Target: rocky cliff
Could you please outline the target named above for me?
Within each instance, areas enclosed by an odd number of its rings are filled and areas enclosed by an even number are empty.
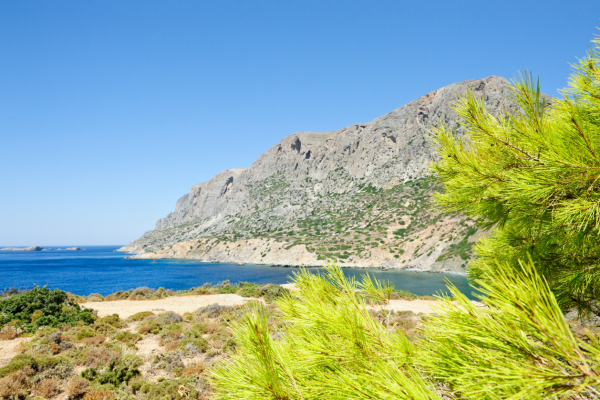
[[[279,264],[290,265],[318,265],[332,258],[345,266],[404,268],[462,273],[471,252],[472,244],[481,234],[473,222],[459,216],[440,215],[428,206],[430,193],[438,189],[427,179],[429,163],[436,157],[428,142],[428,126],[439,119],[454,127],[459,128],[456,114],[450,107],[469,88],[483,98],[491,113],[498,113],[512,106],[509,100],[509,83],[505,78],[493,77],[461,82],[439,89],[370,122],[357,124],[336,131],[323,133],[299,132],[286,137],[259,157],[248,169],[232,169],[221,172],[207,182],[193,186],[190,192],[178,200],[174,212],[157,222],[155,229],[119,250],[134,254],[139,258],[193,258],[205,261]]]

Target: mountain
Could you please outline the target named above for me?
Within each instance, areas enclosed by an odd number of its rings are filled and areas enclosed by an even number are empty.
[[[225,170],[206,182],[193,186],[190,192],[178,200],[174,211],[156,223],[156,228],[119,250],[133,254],[135,258],[193,258],[201,261],[282,265],[320,265],[326,260],[336,260],[344,266],[402,268],[419,270],[463,273],[473,244],[481,234],[474,221],[459,215],[441,215],[429,206],[429,195],[439,189],[428,177],[428,168],[435,155],[428,142],[428,126],[440,120],[459,130],[458,117],[450,106],[469,89],[482,98],[492,114],[515,107],[509,100],[509,82],[504,78],[492,76],[486,78],[455,83],[427,94],[371,122],[356,124],[330,133],[298,132],[286,137],[259,157],[250,167]]]

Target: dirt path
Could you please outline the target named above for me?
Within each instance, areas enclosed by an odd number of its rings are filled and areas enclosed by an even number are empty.
[[[171,311],[181,314],[194,311],[201,307],[216,303],[229,306],[241,305],[251,300],[257,300],[252,298],[246,298],[233,294],[218,294],[214,295],[190,296],[175,296],[157,300],[124,300],[105,302],[93,302],[80,304],[81,306],[94,309],[98,311],[98,315],[102,317],[116,313],[122,318],[126,318],[136,313],[143,311],[156,311],[160,312]],[[417,313],[433,313],[433,307],[441,303],[436,300],[419,300],[391,300],[389,305],[383,306],[383,308],[396,311],[411,311]],[[283,286],[293,291],[298,290],[293,284],[286,284],[281,286]]]
[[[24,345],[30,338],[16,338],[16,339],[0,341],[0,367],[4,366],[16,355],[20,354],[19,350],[19,346],[22,341]]]
[[[101,317],[117,313],[121,318],[126,318],[136,313],[143,311],[156,311],[160,312],[167,311],[172,311],[181,314],[194,311],[201,307],[216,303],[227,306],[241,305],[247,302],[255,299],[242,297],[235,294],[217,294],[213,295],[191,296],[175,296],[157,300],[122,300],[106,302],[92,302],[79,304],[83,307],[90,308],[98,311],[98,315]]]

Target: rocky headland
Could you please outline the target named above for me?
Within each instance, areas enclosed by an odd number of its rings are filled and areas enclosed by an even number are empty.
[[[469,90],[483,99],[489,111],[496,115],[511,109],[509,81],[493,75],[486,78],[455,83],[430,93],[370,122],[356,124],[330,133],[298,132],[286,137],[259,157],[250,167],[225,170],[206,182],[193,186],[190,192],[179,199],[173,212],[157,222],[155,229],[118,250],[132,254],[134,258],[158,258],[195,259],[208,262],[244,263],[298,266],[320,266],[327,260],[334,260],[344,267],[378,267],[455,273],[462,274],[472,254],[473,243],[483,234],[474,221],[459,215],[443,215],[430,206],[430,195],[440,189],[429,178],[428,168],[435,156],[428,140],[428,127],[439,120],[460,131],[457,115],[451,105]]]

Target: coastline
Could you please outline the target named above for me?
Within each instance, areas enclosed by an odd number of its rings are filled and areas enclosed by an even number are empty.
[[[326,261],[324,260],[318,263],[276,262],[268,262],[244,260],[228,260],[208,259],[192,257],[176,257],[160,254],[151,253],[155,256],[150,258],[145,254],[136,254],[118,249],[114,251],[129,255],[123,258],[127,260],[144,259],[149,259],[174,260],[181,261],[192,260],[198,263],[209,263],[236,264],[242,266],[251,265],[290,268],[320,268],[326,266]],[[358,269],[377,269],[385,271],[394,270],[401,270],[409,272],[430,273],[436,273],[467,277],[467,271],[459,271],[448,269],[435,269],[437,270],[415,268],[410,265],[403,267],[391,266],[383,268],[377,266],[354,263],[339,263],[339,268]]]

